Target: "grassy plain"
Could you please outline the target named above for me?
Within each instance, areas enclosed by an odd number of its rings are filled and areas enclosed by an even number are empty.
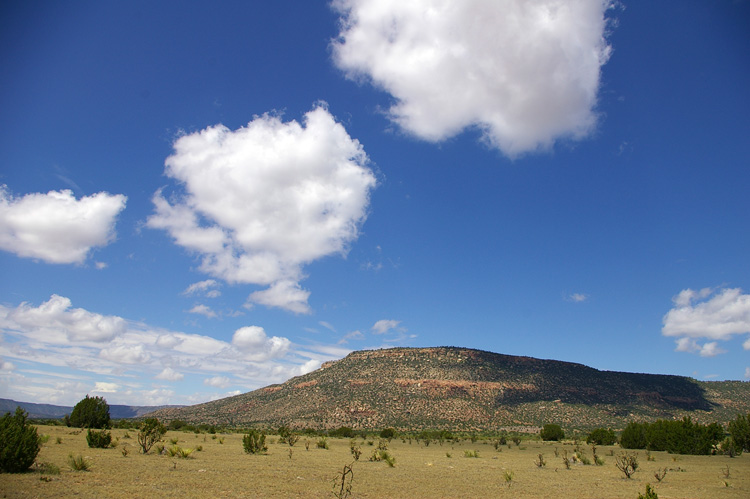
[[[747,453],[737,458],[722,456],[675,456],[662,452],[653,452],[649,461],[644,450],[638,453],[640,468],[632,479],[626,479],[615,465],[615,457],[622,451],[617,447],[598,447],[597,454],[605,461],[602,466],[574,464],[567,470],[562,460],[565,450],[571,458],[575,447],[572,443],[547,443],[539,441],[524,441],[519,445],[501,446],[498,452],[489,441],[432,443],[428,446],[395,438],[389,443],[388,450],[396,459],[394,467],[367,460],[378,445],[376,438],[372,446],[357,438],[363,454],[353,465],[352,498],[408,497],[412,499],[426,497],[601,498],[637,498],[648,483],[652,484],[660,499],[679,498],[727,498],[750,497],[750,457]],[[203,434],[167,432],[163,443],[168,449],[173,438],[181,448],[197,449],[187,459],[158,455],[153,449],[149,455],[139,454],[135,430],[112,430],[119,443],[115,449],[92,449],[87,446],[85,433],[66,427],[39,426],[39,433],[49,435],[36,461],[59,467],[59,474],[39,471],[0,475],[0,496],[10,498],[57,497],[109,498],[160,497],[333,497],[333,482],[344,466],[353,462],[348,439],[328,438],[329,449],[316,448],[317,438],[301,436],[289,458],[289,445],[276,443],[276,436],[270,435],[267,455],[248,455],[243,452],[242,434]],[[90,471],[73,471],[67,463],[70,453],[85,457],[91,464]],[[661,483],[657,482],[653,472],[665,468],[669,470]],[[593,462],[591,447],[584,444],[581,448],[587,458]],[[540,453],[544,455],[545,467],[535,465]],[[477,451],[479,457],[465,457],[465,451]]]

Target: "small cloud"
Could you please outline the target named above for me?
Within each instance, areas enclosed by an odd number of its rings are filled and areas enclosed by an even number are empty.
[[[104,382],[96,382],[94,388],[91,392],[104,393],[116,393],[119,387],[120,386],[114,383]]]
[[[224,376],[215,376],[206,379],[202,382],[206,385],[211,386],[218,388],[225,388],[230,385],[230,379]]]
[[[589,297],[588,295],[581,293],[573,293],[566,296],[565,299],[568,301],[576,303],[580,303],[586,301]]]
[[[97,270],[102,270],[107,268],[108,266],[108,264],[104,262],[95,262],[95,266]]]
[[[203,280],[192,284],[181,293],[185,296],[192,296],[198,294],[203,294],[208,297],[213,298],[217,297],[222,294],[216,289],[220,284],[214,279]]]
[[[188,313],[202,315],[208,318],[215,318],[219,315],[215,312],[209,307],[203,304],[198,304],[188,311]]]
[[[338,344],[346,344],[351,340],[361,340],[365,338],[364,334],[358,330],[356,330],[346,334],[341,340],[339,340]]]
[[[383,319],[378,321],[373,325],[371,329],[374,334],[384,334],[398,327],[401,321],[391,320],[387,320]],[[405,329],[401,328],[399,329],[405,332]]]
[[[750,379],[750,367],[746,367],[745,372],[745,376],[744,374],[745,379]]]
[[[288,310],[296,314],[310,314],[311,310],[308,304],[308,300],[310,292],[301,288],[298,282],[287,280],[282,280],[274,283],[268,288],[264,290],[253,292],[249,297],[249,301],[263,305],[270,308],[279,308]]]
[[[328,329],[333,332],[336,332],[336,330],[334,326],[329,323],[325,321],[319,321],[319,324],[327,329]]]
[[[154,377],[157,379],[169,381],[179,381],[183,379],[184,375],[180,373],[175,371],[171,367],[167,367]]]
[[[0,359],[0,373],[9,373],[15,369],[16,367],[13,363],[5,361],[4,361]]]

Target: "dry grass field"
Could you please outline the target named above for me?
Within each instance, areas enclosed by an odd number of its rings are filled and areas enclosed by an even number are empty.
[[[571,443],[545,443],[538,441],[525,441],[496,449],[487,441],[432,444],[428,446],[395,438],[389,443],[388,450],[395,459],[395,466],[367,460],[378,445],[377,438],[372,446],[358,438],[363,454],[353,466],[352,497],[407,497],[411,498],[432,497],[599,498],[637,498],[650,482],[660,498],[729,498],[750,497],[750,454],[732,458],[724,456],[675,456],[661,452],[653,452],[649,461],[644,450],[638,453],[640,468],[630,480],[615,467],[615,457],[622,451],[617,447],[598,447],[597,454],[605,461],[602,466],[574,463],[566,470],[562,457],[565,451],[572,457],[575,446]],[[135,430],[112,430],[119,443],[115,449],[92,449],[87,446],[85,433],[66,427],[39,426],[39,434],[50,435],[36,461],[47,464],[45,471],[0,475],[0,496],[10,498],[54,497],[113,498],[157,497],[333,497],[333,482],[344,466],[353,462],[348,439],[328,438],[329,450],[317,448],[317,438],[301,436],[290,458],[288,445],[275,443],[276,436],[270,435],[267,455],[244,454],[241,434],[197,435],[192,433],[168,432],[163,441],[168,449],[173,438],[179,447],[197,449],[187,459],[160,455],[153,450],[146,456],[138,452]],[[83,456],[90,464],[90,471],[73,471],[67,462],[70,454]],[[653,473],[664,468],[669,469],[662,481],[658,483]],[[535,462],[541,452],[547,465],[539,468]],[[582,445],[585,456],[593,462],[590,446]],[[466,451],[477,451],[479,457],[466,457]]]

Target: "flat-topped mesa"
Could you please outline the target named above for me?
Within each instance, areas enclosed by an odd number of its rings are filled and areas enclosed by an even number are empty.
[[[397,348],[356,351],[341,359],[323,363],[320,369],[252,392],[181,409],[160,411],[156,416],[168,420],[179,419],[185,422],[260,426],[272,428],[285,425],[294,428],[334,429],[345,426],[357,429],[378,429],[393,427],[400,431],[427,429],[473,430],[479,428],[493,431],[506,426],[538,426],[553,421],[564,426],[579,428],[607,427],[622,428],[630,420],[678,419],[688,415],[701,422],[728,421],[750,408],[750,383],[732,382],[703,383],[686,377],[605,371],[569,362],[503,354],[467,348],[442,346],[425,348]]]

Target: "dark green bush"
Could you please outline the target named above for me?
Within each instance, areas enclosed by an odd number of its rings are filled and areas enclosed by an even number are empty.
[[[395,429],[391,428],[385,428],[379,433],[380,438],[389,439],[391,439],[395,437],[396,433]]]
[[[107,448],[110,446],[112,438],[110,433],[104,430],[100,431],[93,430],[89,429],[87,433],[86,439],[89,447],[94,448]]]
[[[69,417],[69,425],[74,427],[104,429],[110,426],[110,420],[109,407],[105,399],[101,397],[91,397],[87,396],[77,403]]]
[[[612,445],[617,442],[617,438],[613,430],[609,429],[599,428],[592,431],[587,438],[586,441],[587,444],[605,445]]]
[[[249,454],[254,454],[265,453],[267,450],[265,443],[266,434],[253,429],[251,429],[248,434],[244,435],[243,440],[243,447],[245,452]]]
[[[545,424],[540,433],[542,440],[549,441],[558,441],[564,438],[564,433],[562,429],[559,425],[555,424]]]
[[[646,435],[646,432],[648,425],[647,423],[630,422],[623,431],[620,437],[620,444],[622,448],[629,449],[646,449],[648,442]]]
[[[40,449],[39,437],[36,428],[27,423],[27,413],[17,406],[14,416],[7,412],[0,420],[0,472],[20,472],[25,471],[33,464]]]
[[[329,435],[333,437],[346,438],[354,438],[356,435],[353,429],[349,427],[343,426],[335,430],[329,432]]]

